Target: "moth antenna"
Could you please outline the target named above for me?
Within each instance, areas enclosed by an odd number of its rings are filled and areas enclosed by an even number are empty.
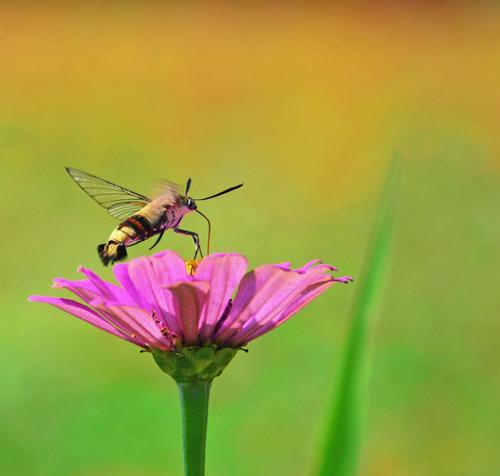
[[[210,249],[211,231],[211,223],[208,217],[201,212],[197,209],[194,210],[199,214],[207,221],[208,225],[207,247],[207,257],[210,253]]]
[[[191,185],[192,179],[189,177],[186,184],[185,195],[187,196],[189,192]]]
[[[217,193],[213,195],[207,197],[196,199],[193,200],[207,200],[223,195],[239,188],[243,186],[243,183],[242,183],[235,186],[229,188],[223,191]]]

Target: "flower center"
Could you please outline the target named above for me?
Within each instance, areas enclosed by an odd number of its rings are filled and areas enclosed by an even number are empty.
[[[196,270],[199,265],[201,261],[202,260],[186,260],[185,263],[187,273],[191,276],[192,276],[195,274]]]

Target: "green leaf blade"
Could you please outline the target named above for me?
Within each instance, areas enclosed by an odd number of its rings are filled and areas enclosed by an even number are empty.
[[[351,325],[343,353],[335,394],[330,407],[330,416],[317,476],[355,476],[358,465],[361,431],[362,396],[365,378],[365,365],[367,346],[371,317],[374,313],[390,246],[390,239],[392,234],[399,173],[399,163],[395,159],[388,174],[373,236],[365,261],[363,273],[358,282],[358,290],[353,304]]]

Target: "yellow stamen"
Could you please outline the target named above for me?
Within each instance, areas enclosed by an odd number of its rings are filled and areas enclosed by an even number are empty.
[[[193,276],[195,273],[198,266],[201,261],[202,260],[186,260],[185,263],[186,268],[187,272],[190,276]]]

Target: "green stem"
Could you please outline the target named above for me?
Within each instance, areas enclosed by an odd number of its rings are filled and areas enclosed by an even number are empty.
[[[194,380],[189,382],[178,382],[178,387],[180,400],[183,434],[183,449],[185,476],[204,476],[205,472],[205,449],[208,415],[209,394],[211,385],[211,381],[207,380]]]

